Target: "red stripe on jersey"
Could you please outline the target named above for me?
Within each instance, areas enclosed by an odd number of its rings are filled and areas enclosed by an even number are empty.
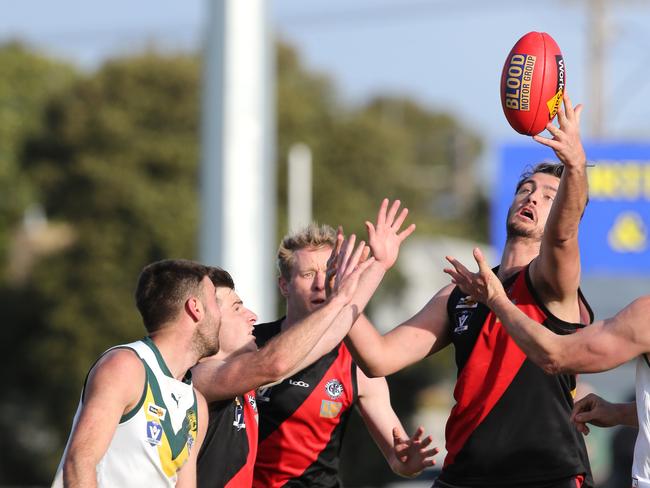
[[[244,418],[249,449],[247,458],[245,463],[242,467],[228,482],[224,488],[250,488],[252,485],[254,466],[257,454],[258,438],[258,414],[255,399],[255,392],[251,391],[243,396],[244,400]]]
[[[338,426],[345,411],[351,408],[355,399],[352,378],[352,359],[345,345],[341,344],[339,348],[339,356],[327,370],[311,393],[289,418],[284,421],[267,437],[260,442],[255,468],[253,488],[273,488],[282,486],[292,479],[300,477],[316,460],[331,441],[334,430]],[[334,378],[343,385],[343,392],[336,398],[329,396],[325,387]]]
[[[510,337],[494,313],[490,311],[485,321],[479,336],[467,362],[459,375],[454,392],[456,403],[452,409],[447,423],[445,436],[447,440],[446,446],[448,453],[444,462],[445,467],[453,463],[456,456],[472,433],[486,417],[507,389],[518,372],[526,357],[523,352]],[[518,276],[508,291],[508,297],[517,296],[517,307],[535,321],[542,323],[546,320],[546,316],[537,306],[525,283],[526,267]]]

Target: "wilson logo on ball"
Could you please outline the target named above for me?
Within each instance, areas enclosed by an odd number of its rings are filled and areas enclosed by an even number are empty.
[[[506,119],[517,132],[527,135],[535,135],[542,131],[555,116],[561,104],[564,91],[566,73],[564,60],[557,44],[547,33],[531,32],[519,39],[508,55],[502,71],[500,92],[502,105]]]

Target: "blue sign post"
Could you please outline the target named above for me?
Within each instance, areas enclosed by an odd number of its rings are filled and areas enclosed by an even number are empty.
[[[583,273],[606,274],[650,275],[650,145],[626,143],[592,143],[585,146],[588,162],[594,166],[588,168],[590,201],[580,226],[580,239]],[[492,243],[500,253],[503,249],[506,237],[505,222],[508,210],[513,198],[516,184],[522,172],[542,161],[557,161],[553,151],[532,141],[526,144],[503,146],[495,185],[491,221]]]

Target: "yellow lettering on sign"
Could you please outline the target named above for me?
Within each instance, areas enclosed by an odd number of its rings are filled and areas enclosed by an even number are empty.
[[[642,199],[650,201],[650,161],[627,161],[617,165],[607,161],[600,161],[595,163],[595,167],[588,169],[590,199],[599,200],[618,200],[633,201]]]

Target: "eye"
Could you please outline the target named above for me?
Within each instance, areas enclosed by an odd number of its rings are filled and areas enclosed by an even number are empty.
[[[301,275],[305,278],[312,278],[314,276],[314,272],[312,271],[308,271],[310,272],[306,272]]]
[[[544,198],[551,201],[554,201],[554,197],[553,195],[547,194],[548,195],[544,195]]]

